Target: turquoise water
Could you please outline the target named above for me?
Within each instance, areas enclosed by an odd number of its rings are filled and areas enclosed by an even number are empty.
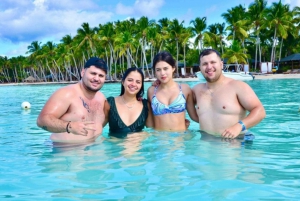
[[[109,128],[105,127],[103,136],[99,137],[95,143],[82,146],[63,148],[54,148],[48,139],[51,134],[36,127],[36,119],[45,102],[54,91],[64,85],[20,86],[0,86],[0,97],[0,200],[154,200],[299,200],[300,194],[300,95],[299,90],[300,80],[291,79],[289,80],[255,80],[248,83],[255,91],[266,108],[267,116],[262,122],[250,130],[256,135],[256,139],[251,143],[228,142],[219,140],[211,141],[201,138],[197,123],[191,122],[190,131],[184,134],[176,133],[160,133],[149,130],[149,134],[141,134],[129,136],[125,139],[119,139],[109,138],[107,134]],[[119,84],[106,84],[102,90],[106,96],[119,95]],[[23,101],[29,101],[32,106],[31,110],[25,111],[20,108]],[[189,85],[194,86],[196,82],[189,82]],[[147,89],[150,83],[146,83]]]

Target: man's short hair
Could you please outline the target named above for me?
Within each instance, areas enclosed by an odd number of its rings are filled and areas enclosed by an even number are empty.
[[[204,56],[206,56],[212,54],[212,53],[216,53],[218,57],[222,60],[220,53],[216,50],[212,49],[205,49],[200,53],[199,58],[199,62],[200,64],[200,59]]]
[[[92,57],[85,63],[84,67],[85,69],[90,67],[93,66],[94,66],[106,72],[104,73],[107,73],[107,68],[108,70],[106,63],[103,59],[96,57]]]

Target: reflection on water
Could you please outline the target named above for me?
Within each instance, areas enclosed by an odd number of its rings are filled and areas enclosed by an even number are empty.
[[[52,150],[51,157],[46,157],[47,161],[39,162],[38,165],[43,167],[42,172],[47,174],[56,175],[58,180],[66,180],[71,183],[66,186],[54,188],[51,192],[56,197],[69,197],[74,194],[90,196],[95,198],[100,195],[104,199],[109,199],[110,196],[114,195],[116,199],[122,199],[145,198],[145,192],[152,194],[153,198],[158,199],[167,196],[186,196],[188,193],[191,197],[200,195],[195,190],[206,189],[206,194],[211,196],[215,194],[220,186],[227,185],[221,181],[232,180],[233,185],[237,180],[241,181],[262,184],[264,179],[261,168],[244,166],[244,160],[242,160],[244,153],[247,149],[240,147],[235,147],[229,142],[218,140],[212,140],[206,141],[202,139],[199,132],[172,133],[152,131],[150,129],[149,133],[134,133],[122,139],[108,136],[102,137],[95,143],[64,148],[52,146]],[[261,152],[252,150],[246,157],[254,156],[259,157]],[[219,191],[218,196],[229,196],[231,191]],[[213,185],[215,182],[219,183],[218,187]]]
[[[248,82],[254,89],[265,106],[267,113],[267,118],[251,130],[257,138],[252,142],[230,141],[201,135],[197,124],[191,122],[190,131],[182,133],[157,132],[146,128],[146,132],[129,134],[124,138],[109,136],[107,126],[102,136],[92,143],[73,146],[62,144],[53,144],[49,139],[50,134],[36,127],[36,119],[43,105],[48,98],[59,86],[24,86],[0,88],[0,93],[5,94],[6,98],[0,100],[0,144],[0,199],[7,198],[14,200],[52,200],[56,198],[60,200],[197,200],[257,200],[261,199],[276,200],[297,200],[299,196],[300,178],[299,148],[300,138],[300,114],[298,110],[300,95],[294,92],[300,84],[300,80],[286,80],[260,81]],[[119,84],[106,84],[102,91],[108,96],[116,96],[119,89]],[[31,110],[22,110],[19,105],[25,100],[31,103]],[[196,83],[189,83],[192,87]]]

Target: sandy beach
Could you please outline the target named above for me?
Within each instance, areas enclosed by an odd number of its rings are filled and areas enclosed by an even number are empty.
[[[277,79],[300,79],[300,74],[260,74],[256,75],[253,76],[255,76],[255,80],[260,80]],[[177,78],[173,80],[180,81],[198,81],[198,78]]]
[[[257,74],[259,75],[255,75],[255,80],[261,80],[280,79],[300,79],[300,74]],[[68,81],[64,82],[36,82],[32,83],[28,82],[20,83],[1,83],[0,86],[10,86],[29,85],[38,85],[57,84],[68,84],[77,83],[77,81],[73,81],[71,82]],[[196,82],[198,81],[198,78],[176,78],[173,80],[181,82],[187,82],[191,81]],[[150,79],[146,78],[145,81],[146,82],[151,82],[157,79]],[[106,81],[106,83],[117,82],[119,81]]]

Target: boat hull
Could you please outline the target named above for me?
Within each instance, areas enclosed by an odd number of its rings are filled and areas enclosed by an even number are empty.
[[[223,75],[230,78],[237,80],[244,81],[249,81],[254,79],[254,76],[248,73],[244,72],[223,72]],[[201,81],[206,82],[206,81],[202,73],[199,71],[200,72],[196,72],[196,75],[200,82]]]

